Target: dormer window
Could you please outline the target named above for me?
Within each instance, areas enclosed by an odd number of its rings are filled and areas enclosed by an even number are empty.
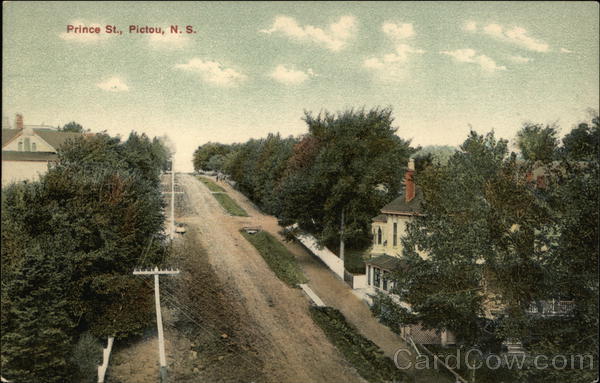
[[[34,141],[31,145],[31,149],[34,153],[37,149],[36,146],[36,144]]]
[[[23,141],[19,141],[18,144],[18,151],[23,151]]]

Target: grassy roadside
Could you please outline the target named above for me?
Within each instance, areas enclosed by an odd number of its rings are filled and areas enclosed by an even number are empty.
[[[227,191],[208,178],[200,176],[195,177],[206,185],[212,193],[213,192],[225,192]]]
[[[328,338],[344,356],[348,362],[352,365],[363,378],[372,383],[387,382],[403,382],[408,381],[408,376],[397,368],[392,360],[384,355],[378,346],[360,334],[354,327],[347,323],[344,316],[337,309],[330,307],[311,307],[310,312],[313,319],[325,333]]]
[[[214,197],[226,211],[230,214],[234,216],[238,216],[247,217],[248,215],[246,211],[242,208],[228,195],[224,193],[213,194]]]
[[[265,260],[269,267],[276,275],[280,280],[293,287],[299,284],[308,282],[300,268],[294,255],[282,244],[274,237],[265,231],[261,231],[255,234],[249,234],[241,230],[242,235],[254,246]]]

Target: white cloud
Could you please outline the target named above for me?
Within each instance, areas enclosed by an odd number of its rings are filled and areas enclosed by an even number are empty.
[[[184,34],[174,33],[168,33],[168,29],[164,26],[162,31],[166,31],[165,34],[150,34],[148,37],[148,42],[150,46],[155,49],[174,50],[181,49],[188,45],[190,40],[188,36]]]
[[[99,88],[106,91],[115,92],[120,92],[129,91],[129,88],[125,82],[120,78],[115,76],[107,79],[104,81],[96,84]]]
[[[327,29],[324,29],[310,25],[300,26],[297,21],[293,18],[285,16],[278,16],[275,19],[271,28],[262,30],[260,32],[268,34],[279,32],[288,37],[301,41],[311,41],[333,51],[340,51],[346,46],[351,37],[355,34],[357,25],[355,18],[351,16],[343,16],[336,22],[329,25]]]
[[[467,21],[463,26],[463,30],[471,32],[475,32],[477,29],[477,23],[473,21]]]
[[[176,64],[174,68],[198,74],[201,80],[214,85],[226,87],[236,86],[247,78],[247,76],[233,69],[223,67],[223,65],[214,61],[205,61],[199,58],[193,58],[184,64]]]
[[[382,30],[385,34],[393,39],[397,40],[409,38],[415,35],[415,32],[412,24],[410,23],[396,24],[392,22],[385,22],[382,26]]]
[[[414,48],[406,44],[399,44],[394,53],[386,54],[380,58],[378,57],[373,57],[363,60],[363,67],[373,71],[380,79],[390,81],[401,81],[406,77],[408,68],[407,65],[410,59],[410,55],[426,53],[423,50]]]
[[[518,64],[522,64],[530,62],[534,59],[526,57],[525,57],[517,55],[509,55],[507,58],[511,61]]]
[[[457,62],[467,63],[471,63],[479,65],[482,69],[489,72],[493,72],[499,70],[506,70],[506,67],[497,65],[495,61],[487,56],[482,54],[478,54],[475,50],[467,48],[450,51],[442,51],[439,53],[453,57]]]
[[[73,31],[66,31],[59,34],[60,38],[66,41],[70,41],[74,42],[87,44],[94,43],[107,39],[110,35],[104,32],[104,26],[98,23],[92,22],[88,22],[81,20],[73,20],[68,24],[76,28],[80,27],[85,28],[89,31],[89,30],[99,28],[100,33],[82,33],[80,32],[76,33]]]
[[[572,53],[574,52],[570,50],[563,47],[561,47],[560,50],[561,53]]]
[[[281,83],[288,85],[298,85],[306,81],[310,77],[316,76],[310,67],[306,72],[299,70],[289,69],[282,65],[278,65],[275,69],[270,75],[273,79]]]
[[[527,30],[521,27],[516,26],[511,28],[508,28],[496,23],[491,23],[482,28],[483,33],[505,42],[510,43],[535,52],[547,52],[551,49],[548,44],[536,38],[529,36]]]

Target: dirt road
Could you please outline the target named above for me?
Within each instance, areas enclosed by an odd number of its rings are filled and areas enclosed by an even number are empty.
[[[227,215],[205,186],[192,176],[182,174],[177,176],[189,202],[190,210],[186,216],[178,217],[178,221],[188,223],[188,235],[197,235],[207,251],[209,261],[220,280],[239,294],[239,301],[244,307],[249,322],[255,326],[254,330],[261,334],[261,344],[255,346],[264,364],[264,379],[271,382],[336,382],[365,382],[327,339],[319,327],[315,325],[308,312],[308,301],[301,290],[288,287],[275,276],[252,245],[241,236],[238,229],[247,225],[260,225],[272,231],[277,225],[276,219],[263,215],[247,204],[243,204],[251,217],[234,217]]]
[[[344,281],[338,278],[321,262],[315,257],[307,252],[305,248],[295,243],[289,242],[284,242],[285,246],[294,253],[304,273],[309,279],[308,285],[323,301],[327,305],[334,307],[342,312],[348,322],[355,326],[360,333],[375,343],[383,350],[385,355],[393,359],[398,349],[403,349],[409,352],[400,354],[403,363],[411,361],[414,366],[414,350],[397,334],[392,331],[373,317],[367,304],[356,296]],[[236,232],[241,226],[259,226],[264,230],[283,240],[279,233],[281,229],[275,217],[264,214],[245,196],[225,183],[219,183],[235,201],[249,213],[250,217],[244,218],[226,217]],[[409,372],[415,382],[430,383],[448,383],[452,381],[447,374],[442,374],[434,370],[411,370]],[[266,272],[270,273],[268,266],[264,265]],[[214,199],[208,199],[219,207]],[[191,181],[200,184],[197,180]],[[201,188],[206,189],[202,184]],[[248,245],[244,240],[243,244]],[[413,355],[407,358],[406,355]],[[239,242],[241,237],[237,237]]]

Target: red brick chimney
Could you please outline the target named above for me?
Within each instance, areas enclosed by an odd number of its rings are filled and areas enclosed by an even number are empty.
[[[414,163],[414,159],[410,159],[408,163],[408,167],[405,176],[405,201],[410,202],[415,196],[415,184],[413,179],[415,168]]]
[[[23,116],[20,114],[16,114],[15,121],[15,128],[18,130],[23,130],[24,126],[23,121]]]

